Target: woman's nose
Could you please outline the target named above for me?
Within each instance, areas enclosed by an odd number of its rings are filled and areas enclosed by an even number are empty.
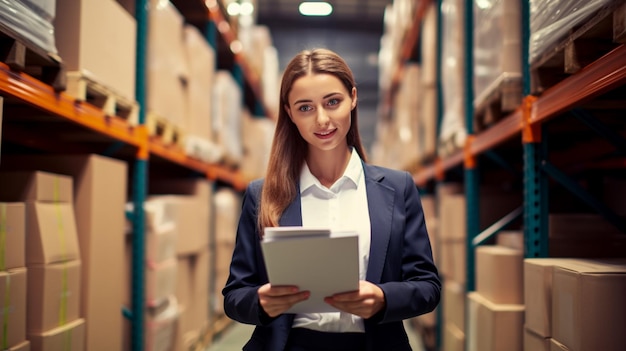
[[[317,117],[317,121],[318,125],[323,126],[328,124],[329,122],[329,118],[325,109],[321,108],[318,108]]]

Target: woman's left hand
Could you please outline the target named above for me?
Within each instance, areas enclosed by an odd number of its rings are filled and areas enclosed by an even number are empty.
[[[328,304],[342,311],[350,313],[366,319],[372,317],[382,309],[385,307],[385,297],[383,291],[376,285],[367,281],[359,281],[359,290],[351,292],[341,293],[325,298],[324,301]]]

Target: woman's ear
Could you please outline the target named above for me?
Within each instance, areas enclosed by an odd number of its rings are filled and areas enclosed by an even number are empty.
[[[351,109],[352,109],[356,108],[357,102],[357,91],[356,87],[353,87],[351,93],[352,101],[351,105]]]
[[[289,117],[291,120],[291,114],[289,106],[286,103],[283,107],[286,113]]]

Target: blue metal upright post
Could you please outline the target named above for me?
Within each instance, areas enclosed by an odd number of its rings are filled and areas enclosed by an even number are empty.
[[[443,35],[442,12],[442,8],[441,10],[443,0],[435,0],[436,10],[436,79],[435,83],[436,91],[436,136],[439,137],[441,130],[441,126],[443,118],[442,75],[441,61],[442,57],[442,39]],[[443,325],[443,310],[442,303],[436,308],[436,324],[435,341],[437,350],[441,349],[443,342],[443,334],[444,330]],[[437,245],[435,250],[440,250],[441,245]],[[441,257],[437,251],[436,257]],[[443,282],[445,285],[445,280]]]
[[[466,268],[467,272],[466,281],[466,291],[475,291],[474,270],[475,254],[472,242],[475,236],[480,233],[479,212],[479,184],[478,169],[475,158],[467,153],[469,152],[466,147],[465,164],[465,187],[467,215],[467,238],[466,249],[467,253]],[[465,28],[464,35],[464,52],[465,56],[464,61],[464,83],[465,91],[464,98],[465,116],[466,127],[469,143],[473,137],[474,131],[473,125],[474,109],[473,67],[474,59],[473,57],[474,9],[473,1],[465,1],[464,16],[464,24]]]
[[[523,91],[525,98],[523,104],[523,118],[525,127],[522,135],[524,159],[524,225],[525,257],[548,257],[549,253],[548,248],[548,182],[547,177],[541,170],[541,163],[546,153],[546,143],[541,126],[530,126],[530,117],[532,106],[535,99],[531,97],[530,50],[530,0],[521,0],[521,22],[522,48],[521,52]]]
[[[133,179],[133,193],[134,213],[132,226],[133,230],[132,253],[132,296],[131,351],[144,351],[144,314],[145,298],[144,294],[145,286],[145,263],[144,238],[145,232],[143,207],[146,195],[148,170],[148,157],[147,144],[139,152],[136,160]],[[136,77],[136,97],[139,107],[139,121],[141,125],[145,124],[146,74],[147,41],[148,33],[148,0],[135,0],[135,15],[137,28]]]

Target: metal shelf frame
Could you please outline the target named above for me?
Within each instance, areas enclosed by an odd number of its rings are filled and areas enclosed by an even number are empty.
[[[603,126],[596,124],[593,119],[580,117],[574,109],[602,94],[609,92],[626,84],[626,44],[617,47],[581,70],[548,89],[538,97],[531,95],[531,77],[529,59],[530,29],[530,0],[521,0],[521,29],[522,43],[521,58],[523,102],[518,108],[489,128],[476,134],[473,129],[473,95],[473,1],[464,1],[465,38],[465,72],[464,76],[466,125],[468,138],[464,148],[446,157],[439,157],[429,163],[421,165],[413,175],[416,185],[422,189],[432,182],[438,183],[445,180],[447,173],[459,167],[463,168],[465,191],[467,206],[467,275],[466,291],[475,290],[474,271],[474,251],[477,246],[519,217],[523,216],[525,248],[525,257],[549,257],[548,236],[548,178],[558,182],[604,216],[617,227],[625,231],[626,224],[600,202],[592,198],[563,173],[547,161],[548,149],[548,134],[545,127],[545,122],[570,111],[596,132],[601,133],[607,129]],[[523,156],[523,205],[481,232],[478,219],[479,185],[479,156],[485,154],[489,156],[492,150],[515,138],[520,138]],[[438,108],[437,133],[442,119],[441,98],[441,13],[442,0],[436,0],[437,12],[437,60]],[[620,151],[626,142],[616,134],[605,136]],[[437,347],[441,342],[441,324],[437,324]],[[622,159],[611,164],[622,164]],[[438,322],[442,316],[438,312]]]
[[[104,140],[104,154],[111,155],[125,147],[130,147],[133,171],[129,182],[134,210],[126,215],[132,224],[133,237],[132,241],[131,306],[123,307],[120,311],[131,323],[130,347],[132,351],[140,351],[144,350],[145,275],[145,217],[143,206],[146,199],[149,174],[149,160],[151,156],[182,167],[211,180],[215,180],[243,192],[250,180],[238,172],[222,165],[205,163],[184,155],[180,149],[170,147],[158,141],[152,140],[145,125],[146,115],[146,91],[147,73],[146,68],[149,20],[149,0],[135,0],[135,17],[137,26],[136,53],[136,83],[135,98],[139,106],[138,125],[131,125],[123,118],[108,115],[102,110],[86,102],[79,101],[65,92],[59,92],[49,85],[24,73],[13,70],[6,64],[0,62],[0,95],[40,111],[54,120],[81,127],[79,132]],[[269,111],[262,103],[259,77],[255,75],[241,54],[236,54],[231,52],[235,58],[236,63],[232,73],[238,80],[240,85],[248,84],[254,93],[257,107],[255,111],[260,114]],[[205,33],[208,43],[217,51],[218,35],[228,43],[235,40],[234,33],[223,26],[225,20],[219,8],[207,8]],[[53,148],[51,143],[44,141],[30,142],[21,140],[19,136],[28,137],[28,130],[14,125],[12,139],[24,145],[56,153],[64,148]],[[107,148],[106,140],[110,140],[111,145]]]

